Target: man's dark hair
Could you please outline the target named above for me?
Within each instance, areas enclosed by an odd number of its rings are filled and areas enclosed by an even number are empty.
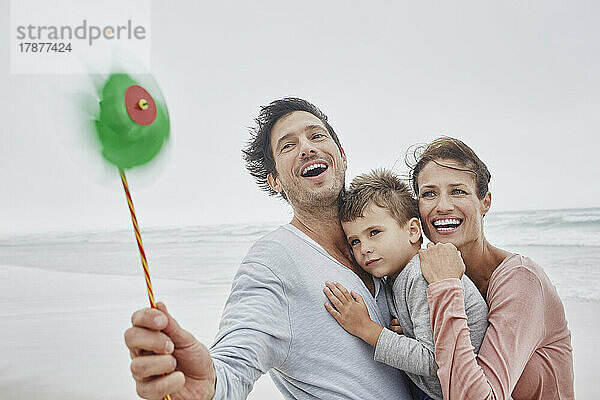
[[[251,137],[247,145],[242,151],[246,167],[261,189],[268,192],[271,195],[281,194],[282,197],[287,200],[284,193],[279,193],[271,189],[267,181],[268,173],[277,176],[275,164],[271,148],[271,131],[276,122],[283,117],[295,111],[303,111],[311,113],[318,118],[325,126],[329,133],[341,152],[342,148],[339,140],[333,128],[329,125],[327,116],[314,105],[307,101],[299,98],[288,97],[282,99],[276,100],[265,106],[261,107],[259,115],[255,120],[256,126],[250,129]]]

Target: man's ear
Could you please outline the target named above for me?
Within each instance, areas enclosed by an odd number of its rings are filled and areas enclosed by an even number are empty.
[[[267,176],[267,181],[271,189],[277,192],[277,193],[281,193],[283,189],[280,184],[278,179],[271,173],[270,172]]]
[[[417,244],[421,240],[422,232],[421,225],[419,219],[415,217],[412,217],[408,222],[409,239],[411,244]]]
[[[347,168],[347,158],[345,152],[343,148],[341,148],[341,154],[343,162],[344,168],[345,171]]]
[[[482,209],[482,215],[486,215],[491,207],[491,193],[489,190],[484,197],[484,198],[479,201],[481,201]]]

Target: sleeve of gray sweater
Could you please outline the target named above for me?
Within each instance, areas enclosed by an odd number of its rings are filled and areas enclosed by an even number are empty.
[[[224,309],[217,337],[210,351],[214,362],[217,378],[214,400],[229,399],[245,399],[251,390],[255,381],[270,369],[283,363],[287,355],[291,338],[288,304],[281,281],[267,266],[253,262],[251,263],[242,263],[234,279],[231,292]]]
[[[381,333],[375,349],[375,360],[379,361],[413,374],[429,377],[436,377],[437,365],[435,361],[433,339],[429,316],[429,308],[426,295],[427,283],[420,273],[420,268],[418,272],[410,262],[394,282],[394,302],[401,307],[396,307],[401,314],[403,309],[408,310],[409,316],[398,316],[401,326],[406,318],[410,319],[412,326],[407,329],[413,333],[407,337],[406,332],[406,327],[402,326],[406,334],[397,334],[385,327]]]

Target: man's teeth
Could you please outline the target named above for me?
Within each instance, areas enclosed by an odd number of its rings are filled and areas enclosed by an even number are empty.
[[[319,163],[317,164],[313,164],[304,169],[301,174],[303,175],[312,170],[318,168],[323,168],[323,169],[327,168],[325,164]]]

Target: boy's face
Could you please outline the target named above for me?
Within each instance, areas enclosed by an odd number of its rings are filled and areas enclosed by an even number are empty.
[[[343,228],[356,260],[363,269],[377,277],[389,276],[394,280],[414,255],[418,247],[421,234],[419,219],[413,218],[402,227],[387,210],[374,204],[366,206],[362,216],[350,222],[342,222]]]

